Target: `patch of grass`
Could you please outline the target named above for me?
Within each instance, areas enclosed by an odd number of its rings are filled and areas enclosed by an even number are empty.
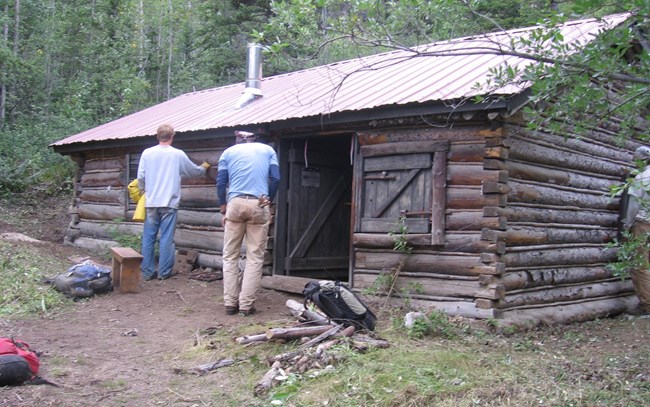
[[[44,279],[66,271],[70,266],[64,261],[47,255],[33,245],[0,240],[0,295],[0,317],[13,317],[39,313],[46,314],[72,303],[72,301],[53,289],[49,284],[42,283]]]

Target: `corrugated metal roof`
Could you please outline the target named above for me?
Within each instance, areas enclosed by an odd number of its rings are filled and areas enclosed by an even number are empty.
[[[490,70],[505,63],[521,68],[532,61],[509,55],[498,55],[497,49],[510,49],[512,40],[529,35],[535,27],[531,27],[429,44],[409,50],[398,50],[262,79],[262,97],[240,109],[234,108],[244,89],[243,83],[189,93],[56,142],[52,146],[62,146],[70,144],[125,139],[154,135],[159,123],[166,122],[172,124],[177,132],[184,132],[265,124],[290,119],[304,118],[388,106],[456,100],[489,93],[495,95],[514,95],[524,90],[528,84],[514,83],[497,90],[477,89],[474,84],[484,83],[490,74]],[[601,31],[619,25],[628,18],[630,14],[617,14],[600,20],[592,19],[571,22],[561,26],[561,33],[567,43],[581,44],[590,41]]]

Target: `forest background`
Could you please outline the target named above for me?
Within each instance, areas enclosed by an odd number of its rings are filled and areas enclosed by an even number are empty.
[[[264,77],[388,50],[480,33],[627,11],[635,12],[641,29],[649,22],[650,6],[645,0],[628,0],[611,3],[599,0],[558,1],[552,0],[449,0],[429,1],[407,0],[290,0],[284,1],[234,0],[0,0],[0,197],[8,198],[24,192],[66,193],[70,188],[74,165],[69,159],[53,152],[48,146],[52,142],[186,93],[244,81],[247,42],[258,42],[265,46]],[[648,107],[648,80],[635,80],[629,90],[628,107],[633,110]],[[620,69],[618,64],[610,64],[601,52],[600,61],[582,60],[581,69],[591,83],[606,68]],[[649,78],[646,60],[634,78]]]

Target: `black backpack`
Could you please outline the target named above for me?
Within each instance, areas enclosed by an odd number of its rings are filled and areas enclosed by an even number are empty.
[[[305,302],[311,301],[334,322],[347,326],[353,325],[361,329],[374,330],[376,321],[376,317],[373,313],[354,292],[341,282],[324,280],[317,282],[311,282],[307,283],[302,293],[305,297]]]
[[[93,263],[90,260],[73,266],[68,271],[59,275],[52,279],[46,280],[46,282],[52,284],[56,290],[71,298],[75,299],[90,297],[96,294],[104,293],[112,290],[111,270]]]

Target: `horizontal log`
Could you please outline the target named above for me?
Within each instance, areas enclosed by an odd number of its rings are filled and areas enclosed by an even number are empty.
[[[486,206],[504,206],[506,203],[505,196],[500,194],[483,194],[480,187],[471,187],[469,186],[463,187],[447,186],[447,192],[446,209],[481,209]]]
[[[490,216],[485,216],[482,209],[476,209],[478,210],[447,211],[445,223],[447,231],[479,231],[484,228],[505,230],[507,223],[507,217],[498,215]]]
[[[561,246],[554,248],[546,248],[538,246],[531,246],[516,252],[508,250],[502,257],[502,261],[509,267],[561,266],[577,266],[582,264],[607,263],[616,260],[616,249],[596,245],[592,246],[565,247]]]
[[[125,215],[125,211],[123,206],[113,205],[88,204],[82,203],[77,210],[80,219],[95,220],[112,221],[116,219],[124,219]]]
[[[365,157],[372,157],[394,155],[419,153],[441,151],[447,151],[449,148],[449,141],[405,141],[407,142],[393,143],[388,143],[372,145],[367,145],[361,146],[361,154]]]
[[[213,183],[208,185],[186,185],[182,186],[181,191],[180,207],[191,208],[213,208],[217,207],[217,202],[216,189]]]
[[[429,278],[423,277],[412,277],[400,275],[395,282],[393,288],[400,295],[422,294],[426,295],[444,297],[455,297],[498,299],[503,297],[505,290],[502,286],[494,285],[488,287],[483,287],[479,285],[478,281],[458,280]],[[354,279],[355,289],[380,289],[389,287],[377,287],[377,280],[380,276],[380,273],[370,274],[365,274],[356,269]]]
[[[554,304],[541,307],[524,307],[517,309],[507,309],[500,312],[499,326],[505,327],[512,326],[528,327],[540,325],[548,325],[565,324],[588,321],[600,318],[609,318],[616,315],[633,310],[638,305],[638,298],[634,295],[628,295],[609,298],[600,298],[576,301],[568,303]]]
[[[221,252],[223,249],[223,231],[213,231],[197,230],[177,228],[175,232],[174,239],[175,243],[180,246],[197,249],[203,249]]]
[[[482,162],[485,156],[485,140],[480,140],[476,142],[459,143],[455,141],[451,143],[448,155],[448,163],[462,162],[467,163],[474,163],[478,164]]]
[[[513,226],[508,227],[506,238],[506,242],[508,246],[534,245],[547,244],[570,243],[607,243],[613,241],[617,233],[616,229],[606,229],[595,227],[588,228],[583,226],[574,225],[566,227],[551,227],[542,225],[538,226]]]
[[[209,210],[196,210],[180,208],[177,215],[177,224],[197,225],[204,226],[221,227],[222,216],[216,208]]]
[[[235,340],[236,343],[242,345],[257,342],[264,342],[268,341],[268,339],[265,334],[257,334],[253,335],[245,335],[241,337],[237,337]]]
[[[79,195],[80,199],[85,202],[102,203],[112,203],[122,205],[124,205],[127,199],[125,189],[123,188],[108,188],[104,187],[102,188],[83,188]]]
[[[499,170],[488,170],[484,169],[482,163],[457,163],[459,164],[448,163],[447,168],[447,185],[474,185],[479,186],[484,182],[492,181],[495,182],[507,182],[508,178],[508,174],[507,171]]]
[[[526,162],[533,162],[550,165],[556,167],[583,171],[593,173],[619,177],[623,177],[626,171],[624,167],[619,163],[609,160],[606,155],[600,157],[582,153],[577,153],[573,150],[563,147],[546,145],[538,142],[534,143],[527,139],[513,137],[509,139],[510,147],[510,159]]]
[[[554,187],[531,182],[527,183],[512,181],[508,184],[512,189],[507,195],[508,202],[511,203],[519,202],[524,203],[533,203],[547,205],[572,206],[578,208],[601,209],[617,209],[619,200],[611,197],[607,194],[603,192],[593,192],[588,190],[572,189],[564,187]],[[497,205],[484,205],[487,206],[499,206]]]
[[[483,209],[483,215],[487,217],[502,216],[506,218],[508,223],[521,222],[548,223],[554,223],[574,225],[588,225],[610,227],[616,227],[618,218],[618,214],[616,210],[595,210],[587,208],[567,208],[563,205],[555,206],[534,205],[526,204],[512,204],[505,208],[493,207],[487,207]]]
[[[96,171],[84,173],[81,177],[80,183],[82,187],[124,187],[126,184],[126,173],[122,170],[115,171]]]
[[[412,272],[426,272],[434,274],[439,273],[455,275],[464,275],[468,276],[480,274],[487,271],[480,262],[478,256],[447,255],[427,253],[412,253],[405,256],[408,256],[403,265],[403,271]],[[403,254],[390,252],[359,250],[355,252],[355,268],[375,270],[381,271],[388,270],[398,265],[403,259]]]
[[[507,291],[519,289],[567,284],[582,283],[584,282],[604,280],[613,276],[612,271],[606,266],[602,264],[593,264],[587,266],[569,267],[533,268],[529,268],[519,271],[508,271],[502,275],[497,277],[492,277],[489,281],[503,285]]]
[[[261,283],[262,288],[291,293],[301,294],[307,283],[314,281],[316,279],[278,275],[274,275],[272,276],[266,276],[262,278]]]
[[[528,163],[516,162],[510,161],[505,163],[501,161],[498,163],[488,163],[485,165],[489,168],[495,167],[506,170],[510,179],[528,180],[557,185],[583,189],[599,190],[605,192],[609,191],[610,186],[620,183],[620,178],[616,177],[598,176],[584,174],[568,171],[563,168],[553,168],[538,166]]]
[[[143,231],[143,223],[127,222],[109,222],[87,221],[81,221],[75,227],[80,231],[82,236],[108,240],[116,240],[119,235],[141,235]]]
[[[616,279],[612,281],[597,283],[588,283],[556,287],[548,287],[507,292],[504,298],[499,301],[499,308],[502,309],[527,305],[555,303],[569,301],[630,293],[634,292],[631,280],[620,281],[620,279]]]
[[[272,328],[266,331],[266,336],[268,340],[277,339],[287,339],[298,338],[308,336],[316,336],[321,334],[329,330],[334,326],[331,325],[321,325],[317,326],[300,327],[284,328]]]
[[[97,253],[104,253],[108,254],[108,250],[112,247],[116,247],[120,245],[116,242],[111,240],[96,239],[82,236],[75,239],[72,243],[72,245],[79,248]]]
[[[525,135],[517,136],[519,139],[535,140],[540,142],[547,146],[557,146],[590,155],[594,157],[607,157],[610,159],[623,162],[631,162],[632,160],[628,151],[620,147],[621,142],[619,137],[612,137],[613,134],[606,139],[598,139],[590,136],[581,131],[578,138],[577,132],[566,137],[565,135],[553,134],[541,130],[536,131],[527,131]],[[566,129],[570,130],[571,126]],[[634,147],[630,149],[634,151]]]
[[[491,319],[498,318],[499,314],[499,311],[495,309],[480,309],[475,306],[474,302],[468,301],[442,301],[435,299],[430,299],[425,296],[414,296],[408,299],[410,306],[414,307],[439,311],[451,316],[459,316],[476,319]],[[403,299],[394,297],[390,299],[390,303],[396,306],[403,306]]]
[[[122,171],[125,167],[125,160],[126,162],[124,155],[119,157],[111,157],[103,159],[89,159],[84,162],[83,168],[86,172],[91,171],[112,171]]]
[[[394,231],[396,227],[397,218],[362,218],[360,221],[360,231],[370,233],[388,233]],[[404,225],[409,232],[410,233],[425,233],[430,231],[430,218],[406,218],[404,221]]]
[[[210,267],[214,269],[223,269],[223,263],[221,254],[215,254],[209,253],[199,252],[197,259],[197,264],[202,267]]]
[[[439,249],[443,251],[454,252],[479,253],[486,252],[504,253],[505,249],[505,244],[499,245],[489,241],[481,240],[481,233],[451,233],[447,232],[445,235],[445,243]],[[353,236],[353,244],[355,248],[388,249],[393,249],[396,243],[391,236],[384,234],[354,233]],[[430,234],[408,234],[403,236],[411,247],[422,248],[432,248]]]

